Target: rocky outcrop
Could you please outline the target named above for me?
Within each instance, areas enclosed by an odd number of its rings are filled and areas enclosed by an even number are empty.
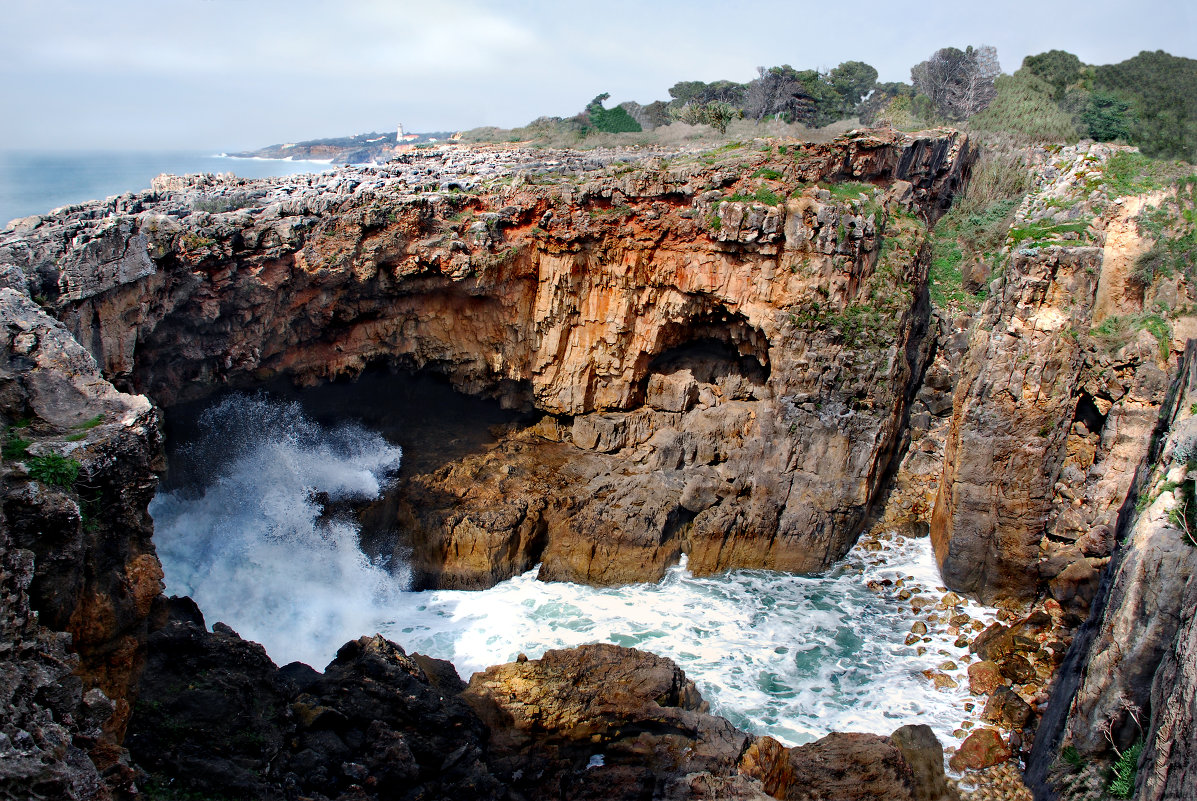
[[[150,636],[147,677],[131,724],[129,746],[138,763],[149,771],[146,784],[191,793],[231,793],[257,798],[370,799],[391,797],[541,799],[750,799],[816,797],[831,799],[910,799],[946,801],[955,797],[944,778],[942,748],[926,726],[903,727],[892,738],[869,735],[836,735],[790,750],[770,738],[755,739],[710,713],[692,682],[669,660],[615,645],[589,645],[486,669],[465,686],[449,664],[410,654],[379,636],[348,642],[322,674],[298,664],[276,668],[257,644],[245,642],[221,623],[208,633],[198,611],[188,599],[171,599],[158,607],[160,628]]]
[[[198,610],[189,599],[173,599],[158,606],[159,628],[149,638],[146,676],[131,724],[128,746],[138,764],[150,773],[145,782],[193,792],[266,799],[367,797],[498,798],[500,786],[481,761],[485,744],[484,728],[457,697],[463,686],[450,664],[406,653],[381,637],[365,637],[345,644],[322,675],[300,663],[277,669],[258,644],[247,642],[218,622],[209,633]]]
[[[77,717],[89,725],[102,724],[104,735],[78,738],[117,790],[132,781],[120,748],[142,663],[146,621],[153,600],[162,590],[162,572],[151,541],[152,525],[145,508],[157,487],[157,473],[163,466],[156,411],[146,398],[119,393],[101,376],[92,356],[24,294],[2,287],[0,299],[0,411],[7,423],[0,500],[6,520],[6,554],[23,554],[21,564],[35,568],[27,589],[13,596],[18,608],[27,603],[43,628],[68,639],[73,655],[65,672],[55,673],[64,698],[82,691],[91,710]],[[48,657],[47,665],[64,665],[62,654]]]
[[[1127,251],[1143,246],[1135,237],[1138,204],[1113,200],[1095,179],[1114,150],[1103,144],[1045,153],[1038,186],[1025,200],[1011,229],[1004,275],[992,284],[989,297],[972,327],[968,352],[961,368],[930,530],[946,584],[985,600],[1030,599],[1044,586],[1078,621],[1086,615],[1113,546],[1112,532],[1118,512],[1146,450],[1166,389],[1177,343],[1166,333],[1167,323],[1140,317],[1111,317],[1112,312],[1143,312],[1144,299],[1126,287]],[[1107,230],[1118,233],[1107,245]]]
[[[69,650],[69,635],[49,631],[38,623],[27,592],[33,579],[33,554],[13,546],[3,517],[0,513],[0,596],[5,600],[0,606],[0,713],[0,797],[8,801],[105,801],[113,795],[87,751],[99,750],[103,724],[115,711],[112,702],[97,688],[84,693],[80,679],[72,674],[80,659]]]
[[[1197,395],[1197,343],[1190,343],[1182,361],[1182,371],[1160,425],[1169,432],[1152,470],[1145,469],[1137,511],[1128,509],[1115,569],[1109,576],[1110,589],[1088,624],[1091,636],[1081,638],[1068,673],[1051,705],[1066,713],[1062,732],[1046,731],[1036,743],[1036,761],[1055,764],[1049,779],[1058,788],[1082,787],[1089,779],[1084,762],[1103,766],[1138,741],[1147,744],[1138,765],[1136,798],[1182,798],[1193,792],[1185,754],[1193,733],[1193,713],[1190,671],[1183,667],[1190,621],[1197,601],[1190,580],[1197,566],[1197,547],[1187,532],[1192,528],[1193,483],[1188,472],[1197,448],[1197,419],[1192,414]],[[1060,759],[1059,748],[1074,748],[1080,759]]]
[[[899,448],[903,421],[928,357],[925,223],[946,208],[973,158],[966,138],[945,131],[928,136],[864,132],[785,153],[727,148],[718,157],[602,156],[446,149],[383,168],[344,170],[333,177],[247,184],[161,179],[152,193],[115,199],[109,209],[75,209],[60,217],[24,221],[0,241],[0,261],[17,266],[120,387],[136,387],[163,403],[284,373],[303,383],[356,374],[376,362],[441,370],[461,389],[548,413],[543,423],[489,455],[413,481],[398,500],[401,553],[410,554],[418,586],[485,587],[542,560],[542,577],[608,584],[657,579],[684,552],[698,574],[744,566],[819,571],[844,554],[864,524]],[[234,192],[253,195],[252,206],[220,213],[195,210],[200,200]]]

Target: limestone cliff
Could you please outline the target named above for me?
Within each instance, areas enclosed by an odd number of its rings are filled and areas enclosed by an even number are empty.
[[[442,371],[461,389],[548,413],[541,427],[508,440],[498,452],[415,481],[399,501],[402,542],[421,586],[484,587],[543,560],[543,577],[605,583],[655,579],[685,551],[700,574],[745,565],[811,572],[841,557],[858,534],[888,471],[928,353],[925,230],[962,183],[972,156],[967,140],[955,133],[925,136],[867,133],[795,150],[730,148],[708,157],[611,157],[447,150],[392,167],[345,172],[325,182],[261,184],[254,206],[221,213],[193,211],[198,196],[218,198],[235,187],[164,178],[155,192],[20,225],[0,242],[0,260],[17,267],[119,387],[135,388],[166,404],[224,385],[248,385],[281,373],[306,383],[356,373],[378,362]]]
[[[1144,464],[1137,505],[1125,509],[1121,543],[1108,581],[1109,589],[1071,654],[1053,704],[1055,714],[1036,742],[1035,772],[1044,794],[1055,791],[1068,798],[1099,797],[1103,783],[1102,768],[1127,748],[1141,747],[1134,797],[1152,799],[1186,798],[1197,792],[1191,766],[1195,719],[1191,621],[1197,606],[1192,578],[1197,567],[1197,545],[1192,536],[1195,513],[1191,472],[1197,441],[1197,343],[1190,342],[1160,427],[1167,430],[1167,439],[1150,453],[1155,465]],[[1070,761],[1060,754],[1072,747],[1078,756]]]
[[[1183,338],[1173,338],[1171,328],[1139,287],[1129,285],[1126,262],[1145,246],[1137,230],[1138,204],[1101,194],[1100,171],[1114,152],[1109,146],[1093,145],[1042,154],[1038,188],[1027,196],[1010,232],[1003,274],[990,285],[988,299],[970,326],[968,351],[961,364],[930,527],[945,583],[986,600],[1033,598],[1043,585],[1079,619],[1086,615],[1099,578],[1113,547],[1111,531],[1137,465],[1143,459]]]
[[[203,177],[158,179],[153,190],[18,221],[0,236],[0,307],[5,335],[0,391],[6,434],[2,501],[14,548],[32,551],[34,568],[26,599],[45,629],[71,634],[81,680],[61,705],[112,710],[97,740],[84,725],[78,738],[117,791],[130,780],[119,747],[145,658],[149,619],[162,584],[146,508],[162,466],[158,414],[159,405],[284,375],[305,384],[358,373],[374,364],[437,370],[463,390],[539,412],[540,423],[511,433],[495,450],[411,479],[394,501],[405,549],[422,586],[483,587],[543,560],[544,576],[604,583],[654,579],[684,551],[700,573],[743,565],[817,571],[842,555],[855,539],[892,466],[907,410],[928,358],[925,232],[964,181],[973,155],[966,137],[950,132],[913,135],[856,133],[826,145],[733,146],[711,154],[543,153],[501,148],[420,152],[390,167],[346,169],[330,177],[249,182]]]

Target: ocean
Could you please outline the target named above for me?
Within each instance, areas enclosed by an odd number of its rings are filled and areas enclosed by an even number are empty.
[[[281,176],[324,171],[331,168],[326,162],[233,158],[208,152],[186,151],[68,151],[62,152],[0,151],[0,229],[10,220],[34,214],[43,214],[61,206],[106,198],[110,196],[149,189],[152,178],[160,174],[221,173],[231,172],[245,178]]]
[[[407,649],[451,661],[463,677],[523,654],[536,659],[549,649],[602,641],[651,651],[677,661],[718,713],[752,734],[769,734],[787,744],[807,743],[832,731],[865,731],[886,735],[903,723],[928,723],[945,744],[968,713],[967,650],[940,624],[913,646],[906,640],[919,616],[896,596],[901,586],[935,597],[940,582],[929,539],[893,537],[876,550],[857,548],[823,576],[801,576],[761,570],[739,570],[711,577],[692,576],[682,561],[659,583],[604,588],[538,581],[535,569],[484,591],[411,591],[407,566],[370,560],[360,548],[358,522],[347,516],[324,517],[322,499],[338,502],[376,499],[411,453],[356,420],[323,425],[296,402],[259,394],[226,396],[204,410],[190,442],[175,445],[206,470],[187,486],[163,486],[150,506],[168,594],[191,595],[210,624],[220,621],[263,646],[278,665],[298,660],[322,670],[345,641],[378,632]],[[996,612],[967,601],[961,604],[973,619],[991,623]],[[951,675],[952,686],[938,687],[928,679],[927,670]]]

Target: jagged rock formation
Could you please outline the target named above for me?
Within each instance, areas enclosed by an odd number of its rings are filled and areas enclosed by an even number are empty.
[[[612,168],[567,156],[534,162],[542,174],[474,194],[410,193],[428,180],[425,164],[344,174],[323,185],[279,185],[255,207],[216,214],[191,210],[200,186],[161,180],[155,194],[116,200],[111,218],[88,212],[22,225],[0,245],[3,260],[20,267],[113,380],[167,403],[224,384],[247,384],[282,372],[305,382],[358,372],[377,360],[442,370],[460,387],[551,414],[533,435],[515,438],[489,460],[457,465],[417,483],[403,504],[404,548],[421,586],[484,587],[542,560],[546,578],[612,583],[656,579],[684,551],[700,574],[741,566],[817,571],[843,555],[858,533],[887,473],[927,354],[924,224],[946,206],[971,162],[968,141],[956,134],[913,137],[862,133],[779,158],[734,150],[721,162],[651,160]],[[815,185],[784,202],[769,188],[847,179],[865,181],[838,198]]]
[[[100,739],[79,738],[115,789],[128,785],[120,748],[146,654],[147,626],[162,584],[146,509],[162,467],[156,408],[137,389],[163,404],[284,374],[304,383],[357,373],[376,362],[437,369],[462,389],[547,413],[538,425],[514,433],[490,454],[450,465],[403,488],[400,520],[424,586],[486,586],[543,558],[547,577],[613,582],[656,578],[684,550],[702,573],[745,565],[814,571],[843,555],[863,525],[894,459],[907,410],[928,356],[925,231],[962,182],[973,157],[966,138],[953,133],[916,136],[866,133],[792,152],[728,151],[718,159],[614,161],[612,157],[469,150],[318,179],[251,183],[208,178],[159,179],[153,191],[19,221],[0,237],[0,305],[5,335],[0,407],[14,449],[4,456],[3,507],[15,546],[35,553],[28,602],[48,630],[71,633],[83,690],[100,690],[114,702]],[[688,785],[694,793],[752,792],[713,774]],[[265,669],[251,648],[239,648],[237,660]],[[860,181],[833,194],[828,184]]]
[[[1101,791],[1100,767],[1112,761],[1111,754],[1131,747],[1137,740],[1145,743],[1134,785],[1136,798],[1159,799],[1186,798],[1197,792],[1191,767],[1191,745],[1196,735],[1191,623],[1197,603],[1191,579],[1197,569],[1197,546],[1191,536],[1195,513],[1191,468],[1197,449],[1197,343],[1190,343],[1182,362],[1182,369],[1160,425],[1169,432],[1153,468],[1145,463],[1138,510],[1127,509],[1119,534],[1124,534],[1104,604],[1087,625],[1092,627],[1092,636],[1084,638],[1067,685],[1051,702],[1064,719],[1063,730],[1046,730],[1036,744],[1036,758],[1049,783],[1042,789],[1082,798]],[[1082,759],[1069,762],[1058,755],[1063,747],[1074,747]]]
[[[693,684],[671,661],[627,648],[602,644],[546,653],[541,660],[523,660],[477,673],[466,687],[448,663],[412,654],[376,635],[347,643],[322,675],[298,663],[277,669],[258,645],[245,642],[221,623],[208,632],[198,611],[187,599],[172,599],[159,607],[160,628],[150,636],[147,674],[128,742],[136,761],[151,771],[152,781],[182,792],[229,792],[262,799],[295,797],[351,799],[396,797],[506,799],[754,799],[803,797],[805,792],[829,799],[952,799],[943,771],[942,750],[927,726],[903,727],[892,738],[869,735],[834,735],[807,746],[787,750],[769,738],[754,739],[711,714]]]
[[[971,329],[968,353],[962,363],[930,527],[946,584],[984,599],[1031,599],[1045,582],[1053,596],[1080,619],[1085,616],[1113,546],[1111,531],[1137,465],[1143,459],[1177,352],[1185,340],[1159,339],[1145,329],[1111,337],[1101,325],[1113,310],[1142,312],[1148,302],[1125,286],[1127,251],[1143,247],[1134,233],[1137,203],[1110,203],[1089,186],[1113,150],[1105,145],[1063,149],[1040,168],[1040,187],[1025,200],[1012,230],[1005,274],[992,284],[989,297]],[[1105,237],[1108,230],[1119,232],[1112,242]],[[1116,310],[1107,298],[1122,298]]]

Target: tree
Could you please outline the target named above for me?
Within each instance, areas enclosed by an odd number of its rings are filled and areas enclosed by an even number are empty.
[[[827,74],[828,82],[843,99],[842,113],[846,116],[853,114],[863,98],[874,88],[878,75],[877,70],[869,64],[859,61],[848,61],[842,63]]]
[[[985,109],[996,95],[994,83],[1000,71],[996,48],[985,46],[974,48],[970,46],[963,51],[953,47],[943,48],[935,52],[931,58],[913,67],[911,71],[912,82],[916,90],[930,100],[937,113],[949,120],[965,120]]]
[[[1025,57],[1021,67],[1041,79],[1051,87],[1053,99],[1059,102],[1064,98],[1067,87],[1077,81],[1080,76],[1083,64],[1076,55],[1060,50],[1052,50],[1039,54]]]
[[[758,78],[748,84],[744,108],[745,114],[758,122],[768,116],[775,116],[791,122],[800,122],[808,125],[823,126],[843,117],[845,99],[831,84],[826,77],[815,70],[798,71],[789,65],[769,68],[758,67]]]
[[[1089,95],[1088,101],[1081,115],[1081,120],[1090,138],[1099,141],[1126,140],[1130,138],[1133,115],[1129,104],[1111,92],[1096,91]]]
[[[612,109],[605,109],[602,104],[609,98],[609,93],[604,93],[595,97],[586,107],[586,112],[591,124],[596,130],[609,133],[632,132],[641,132],[642,128],[628,113],[625,109],[619,106]]]
[[[1141,147],[1143,152],[1151,156],[1179,158],[1197,161],[1197,75],[1197,60],[1172,56],[1164,51],[1144,52],[1118,64],[1095,67],[1094,90],[1112,93],[1129,103],[1133,114],[1130,126],[1130,142]]]

